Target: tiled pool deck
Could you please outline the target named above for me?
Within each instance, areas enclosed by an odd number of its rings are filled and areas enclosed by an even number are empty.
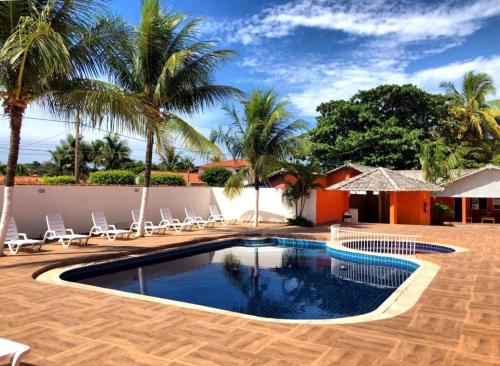
[[[500,226],[440,227],[362,224],[355,229],[382,232],[396,232],[422,235],[423,239],[470,248],[470,252],[419,256],[442,265],[441,270],[415,306],[404,314],[387,320],[347,325],[295,325],[269,323],[175,307],[35,281],[31,276],[35,271],[58,262],[125,252],[139,248],[153,248],[205,237],[216,237],[233,233],[252,233],[250,226],[219,227],[215,230],[176,233],[138,240],[109,242],[94,238],[88,247],[73,246],[67,249],[55,244],[45,245],[41,253],[24,252],[19,255],[0,258],[0,276],[2,283],[0,294],[0,336],[31,345],[32,353],[24,359],[27,365],[176,365],[393,365],[500,365]],[[299,230],[277,225],[267,225],[258,231],[305,235],[309,238],[328,239],[328,227]]]

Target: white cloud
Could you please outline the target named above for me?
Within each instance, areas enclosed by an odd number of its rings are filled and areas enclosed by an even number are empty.
[[[485,72],[491,75],[496,82],[500,84],[500,56],[487,57],[480,57],[433,68],[424,69],[418,72],[410,73],[393,69],[379,68],[372,66],[365,68],[354,65],[318,65],[317,69],[331,70],[320,74],[311,75],[309,82],[303,82],[303,90],[289,94],[290,102],[305,116],[316,116],[315,108],[321,103],[334,99],[345,99],[350,97],[359,90],[368,89],[380,85],[393,83],[397,84],[412,83],[430,92],[440,92],[439,84],[444,81],[450,81],[459,84],[464,73],[471,70],[478,72]],[[332,67],[336,71],[332,73]]]
[[[293,2],[267,8],[247,19],[228,20],[217,22],[212,27],[215,31],[224,33],[227,40],[231,42],[239,42],[246,45],[257,42],[262,38],[278,38],[290,35],[299,27],[315,28],[340,31],[350,35],[361,36],[395,36],[402,42],[444,38],[463,37],[471,34],[481,27],[482,21],[490,17],[500,14],[500,2],[496,0],[477,0],[473,3],[446,1],[432,5],[424,5],[409,1],[394,0],[390,1],[374,0],[339,1],[327,0],[297,0]]]

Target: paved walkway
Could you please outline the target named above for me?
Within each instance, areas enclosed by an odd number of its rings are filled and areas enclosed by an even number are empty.
[[[187,240],[239,233],[252,233],[251,227],[235,226],[190,233],[171,233],[166,236],[111,243],[94,238],[86,248],[76,246],[67,249],[55,244],[45,245],[41,253],[33,254],[26,252],[19,255],[0,258],[0,276],[2,283],[0,294],[0,335],[30,345],[33,351],[25,360],[26,364],[59,366],[84,365],[261,365],[280,366],[291,365],[500,365],[500,227],[445,227],[370,225],[356,226],[360,230],[421,234],[425,239],[471,248],[468,253],[424,256],[443,267],[415,306],[405,314],[386,320],[350,325],[283,325],[197,311],[39,282],[32,279],[32,273],[57,262],[119,253],[134,250],[181,243]],[[259,231],[300,234],[320,239],[328,239],[328,227],[298,230],[276,225],[267,225]]]

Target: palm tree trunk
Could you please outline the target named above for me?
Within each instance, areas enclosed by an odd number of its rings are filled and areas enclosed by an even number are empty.
[[[145,162],[144,181],[142,192],[141,206],[140,209],[139,226],[137,232],[137,237],[144,237],[144,228],[146,216],[146,211],[149,194],[150,181],[151,175],[152,159],[154,140],[153,132],[149,130],[147,137],[147,142]]]
[[[74,174],[76,183],[79,183],[80,175],[80,122],[80,118],[79,113],[77,110],[75,125],[75,141]]]
[[[10,134],[10,142],[8,159],[4,185],[5,185],[4,190],[3,207],[0,222],[0,256],[3,256],[4,243],[6,238],[7,232],[11,217],[13,202],[15,179],[18,158],[20,141],[20,135],[22,123],[23,109],[17,107],[13,107],[10,112],[11,117],[10,126],[11,129]]]
[[[259,217],[259,193],[260,183],[258,179],[255,179],[255,185],[254,183],[255,189],[255,206],[254,221],[253,225],[254,227],[258,227]]]

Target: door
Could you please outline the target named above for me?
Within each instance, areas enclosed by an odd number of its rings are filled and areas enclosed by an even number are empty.
[[[457,221],[462,221],[462,198],[454,198],[454,220]]]

